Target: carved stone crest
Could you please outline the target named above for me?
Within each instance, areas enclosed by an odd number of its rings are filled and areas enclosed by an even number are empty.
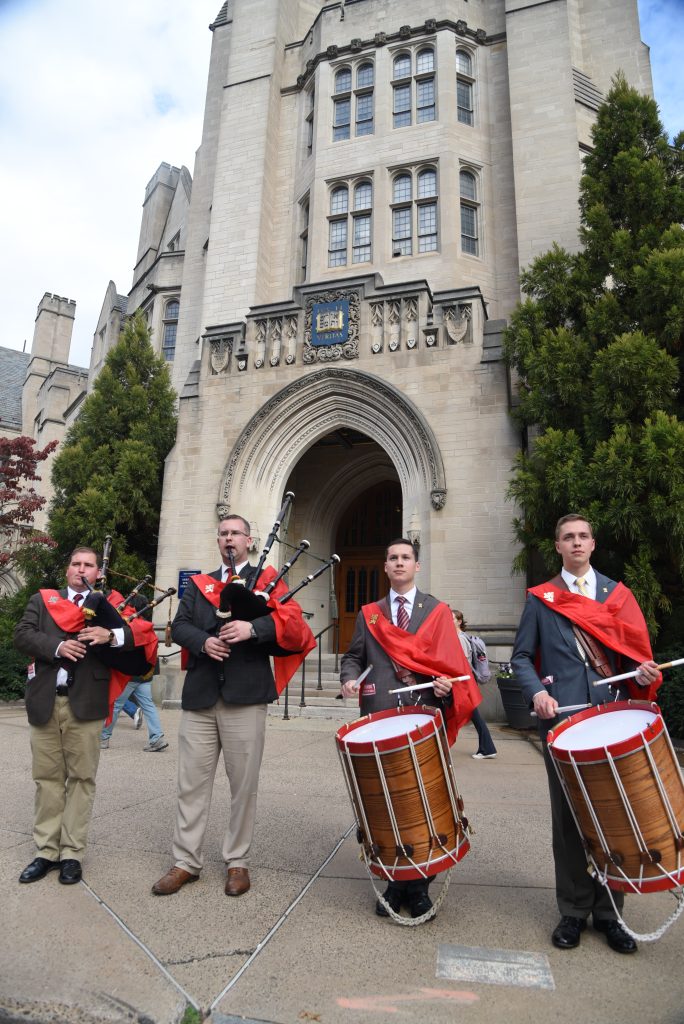
[[[437,511],[439,511],[443,509],[446,503],[447,491],[444,489],[433,489],[430,494],[432,507]]]
[[[210,341],[210,366],[212,375],[216,375],[227,372],[229,365],[233,346],[232,339],[228,338],[219,338]]]
[[[358,292],[337,289],[309,296],[306,303],[305,318],[304,345],[302,359],[305,364],[322,363],[347,359],[354,359],[359,357],[359,313],[360,305]],[[316,346],[311,345],[312,327],[312,316],[313,306],[319,303],[331,303],[347,299],[349,304],[348,335],[347,341],[340,344]]]

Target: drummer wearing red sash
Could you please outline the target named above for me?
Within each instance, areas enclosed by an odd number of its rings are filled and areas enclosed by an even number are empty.
[[[358,697],[362,715],[397,707],[399,700],[389,690],[432,681],[433,687],[400,694],[402,704],[420,704],[443,709],[449,742],[453,743],[460,727],[467,722],[481,698],[455,631],[449,606],[416,588],[415,578],[420,566],[411,540],[400,538],[387,547],[384,569],[390,584],[389,594],[379,602],[363,606],[358,616],[350,646],[341,663],[342,695],[347,698]],[[407,882],[390,882],[383,897],[396,914],[405,905],[414,919],[428,912],[433,906],[428,894],[428,880],[419,879]],[[390,916],[382,903],[376,901],[377,916]],[[358,677],[371,665],[371,670],[361,683],[359,692]],[[456,676],[467,676],[468,680],[454,681]]]
[[[113,671],[99,660],[92,648],[101,645],[131,649],[135,645],[131,628],[122,621],[121,627],[111,630],[99,625],[86,625],[81,604],[87,590],[82,578],[92,587],[98,578],[99,556],[91,547],[78,547],[72,552],[66,571],[66,590],[42,590],[31,597],[14,634],[16,648],[34,659],[29,669],[25,701],[31,730],[32,770],[36,788],[33,836],[39,854],[20,875],[22,884],[37,881],[54,869],[59,869],[59,881],[64,884],[76,884],[83,876],[81,867],[95,794],[95,780],[100,754],[99,737],[110,706],[110,679]]]
[[[192,577],[183,595],[172,628],[173,639],[187,652],[187,672],[182,693],[182,716],[179,730],[178,803],[172,850],[175,865],[151,887],[154,895],[174,895],[186,884],[197,880],[203,866],[203,844],[217,763],[221,751],[230,785],[230,821],[223,840],[222,855],[227,868],[224,893],[235,898],[250,890],[249,855],[254,830],[259,774],[264,746],[267,703],[274,701],[316,643],[296,601],[281,604],[276,600],[288,590],[281,580],[268,598],[270,613],[246,622],[234,616],[226,620],[217,619],[220,596],[233,571],[245,581],[254,573],[246,557],[252,543],[250,523],[239,515],[230,515],[219,522],[217,539],[223,565],[214,573]],[[255,589],[260,591],[277,575],[271,566],[261,574]],[[276,659],[275,680],[269,657]]]
[[[589,561],[596,545],[590,523],[581,515],[567,514],[557,521],[554,544],[563,561],[561,573],[545,584],[530,589],[517,632],[511,664],[523,693],[538,717],[551,799],[553,848],[557,903],[562,918],[551,936],[555,947],[566,950],[578,946],[590,913],[596,930],[606,935],[609,947],[620,953],[636,952],[636,941],[620,926],[606,888],[589,874],[581,838],[548,751],[546,737],[550,728],[568,715],[567,707],[597,705],[614,699],[614,690],[600,683],[601,678],[639,668],[638,676],[626,682],[627,696],[643,700],[652,700],[661,677],[653,658],[645,621],[635,598],[626,587],[596,572]],[[623,911],[624,893],[615,891],[612,895],[619,912]]]

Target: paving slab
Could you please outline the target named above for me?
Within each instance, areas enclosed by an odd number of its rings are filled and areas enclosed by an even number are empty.
[[[578,950],[560,952],[549,944],[556,920],[546,774],[534,735],[492,726],[499,757],[485,762],[471,758],[477,743],[473,728],[464,729],[453,751],[455,773],[474,832],[469,853],[454,869],[437,919],[420,927],[402,927],[374,915],[374,890],[359,855],[349,801],[335,746],[336,709],[315,718],[269,716],[251,868],[252,889],[238,900],[225,897],[221,842],[229,813],[229,787],[219,767],[205,845],[205,867],[199,881],[171,897],[152,897],[150,886],[169,866],[175,804],[178,711],[161,711],[169,749],[159,754],[144,753],[145,729],[136,732],[125,719],[116,727],[109,751],[103,751],[83,885],[60,887],[55,874],[29,887],[17,884],[18,874],[34,854],[31,836],[33,795],[27,725],[22,708],[0,709],[0,765],[5,783],[0,814],[0,878],[3,928],[0,937],[0,1020],[59,1024],[137,1021],[141,1024],[178,1024],[187,1005],[195,1005],[216,1024],[250,1021],[269,1024],[397,1022],[516,1024],[533,1019],[575,1024],[579,1017],[594,1024],[683,1024],[684,994],[680,979],[681,921],[656,943],[642,944],[636,957],[621,957],[607,949],[604,938],[588,929]],[[668,893],[627,899],[627,921],[641,932],[656,929],[674,906]],[[442,874],[432,886],[435,899],[445,882]]]

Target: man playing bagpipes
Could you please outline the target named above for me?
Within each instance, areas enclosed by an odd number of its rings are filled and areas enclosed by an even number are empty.
[[[183,595],[172,628],[173,639],[185,650],[187,672],[182,693],[182,717],[179,731],[178,804],[172,851],[175,865],[151,888],[155,895],[169,895],[198,878],[204,863],[202,851],[217,761],[222,751],[231,792],[230,821],[223,840],[222,855],[227,867],[225,894],[238,897],[250,889],[249,856],[255,821],[258,780],[264,745],[267,704],[275,700],[315,643],[297,602],[279,603],[287,588],[279,581],[267,599],[257,596],[270,585],[277,573],[270,567],[257,576],[246,557],[252,541],[248,520],[232,514],[219,522],[217,541],[223,565],[214,573],[192,577]],[[275,657],[275,680],[269,657]]]
[[[156,638],[150,623],[127,624],[113,606],[124,602],[115,591],[106,598],[92,589],[98,579],[100,563],[98,553],[90,547],[78,547],[72,552],[66,570],[67,588],[60,590],[42,590],[32,596],[14,634],[16,648],[34,659],[29,668],[25,702],[31,730],[32,771],[36,789],[33,836],[39,854],[19,876],[22,883],[34,882],[59,867],[59,882],[72,885],[80,880],[95,792],[95,780],[100,754],[100,733],[113,703],[132,673],[125,670],[134,666],[151,668],[156,660]],[[98,613],[99,601],[106,607],[106,617]]]

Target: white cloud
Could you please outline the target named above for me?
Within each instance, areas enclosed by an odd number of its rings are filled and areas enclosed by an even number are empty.
[[[2,345],[21,348],[25,338],[30,349],[37,304],[46,290],[77,300],[77,314],[70,359],[87,366],[92,338],[109,278],[123,294],[130,289],[145,185],[161,161],[193,168],[195,151],[200,142],[211,38],[208,26],[220,9],[221,0],[117,0],[117,4],[96,0],[38,0],[0,5],[0,131],[3,158],[0,167],[0,190],[2,195],[0,275],[4,288]]]

